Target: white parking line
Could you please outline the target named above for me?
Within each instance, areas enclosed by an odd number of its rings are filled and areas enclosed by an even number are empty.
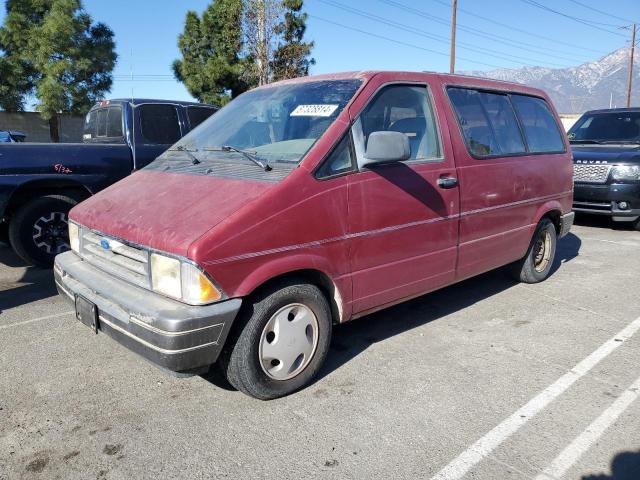
[[[449,480],[460,479],[473,467],[486,457],[538,413],[565,391],[579,379],[631,337],[640,329],[640,317],[633,321],[617,334],[608,340],[551,385],[539,393],[527,403],[482,437],[436,474],[431,480]]]
[[[541,474],[537,476],[535,480],[556,480],[562,477],[592,446],[602,435],[618,418],[640,395],[640,378],[638,378],[628,389],[615,400],[613,404],[609,407],[566,447]]]
[[[69,311],[56,314],[41,317],[20,322],[17,322],[5,325],[0,325],[0,330],[19,326],[36,322],[46,320],[63,316],[68,315],[75,313],[74,311]]]

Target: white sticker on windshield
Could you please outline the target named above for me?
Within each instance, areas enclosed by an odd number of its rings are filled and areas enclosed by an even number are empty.
[[[309,104],[305,105],[298,105],[290,114],[290,116],[311,116],[328,117],[332,115],[338,107],[340,105],[330,104]]]

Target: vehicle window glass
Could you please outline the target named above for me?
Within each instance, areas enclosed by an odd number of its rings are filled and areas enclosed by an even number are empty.
[[[187,116],[189,120],[189,125],[192,130],[205,120],[209,118],[216,111],[212,108],[198,107],[187,107]]]
[[[352,155],[351,154],[350,137],[348,132],[324,161],[323,163],[316,173],[316,177],[320,178],[324,178],[347,172],[353,169]]]
[[[534,152],[557,152],[564,151],[564,143],[560,131],[548,104],[543,99],[522,95],[512,95],[511,100],[516,110],[525,135],[529,151]]]
[[[96,128],[96,137],[107,137],[107,119],[108,109],[99,109],[97,113]]]
[[[569,139],[575,143],[580,143],[580,141],[591,141],[599,143],[640,143],[640,112],[626,111],[610,111],[612,112],[592,113],[587,113],[579,119],[574,126],[572,126],[568,133]]]
[[[449,88],[448,93],[458,119],[459,124],[470,152],[474,155],[479,156],[511,155],[526,152],[525,145],[512,107],[507,95],[479,91],[471,89],[457,88]]]
[[[411,150],[411,159],[435,159],[441,157],[441,151],[434,114],[427,88],[423,86],[393,85],[383,88],[365,109],[359,117],[362,127],[363,140],[365,145],[370,134],[377,131],[394,131],[403,133],[408,137]]]
[[[272,85],[254,89],[239,96],[219,110],[199,127],[187,134],[166,156],[176,156],[175,148],[184,147],[192,151],[199,150],[201,161],[215,161],[219,159],[246,161],[242,154],[221,148],[228,145],[238,149],[245,149],[264,161],[297,164],[340,115],[363,82],[359,79],[298,81]]]
[[[83,133],[83,139],[89,139],[96,137],[96,127],[97,111],[92,109],[85,118]]]
[[[122,126],[122,109],[119,107],[112,107],[108,109],[106,132],[106,137],[123,137]]]
[[[147,142],[153,144],[172,144],[179,140],[181,135],[176,108],[172,105],[160,104],[146,104],[138,107],[139,109],[141,133]]]

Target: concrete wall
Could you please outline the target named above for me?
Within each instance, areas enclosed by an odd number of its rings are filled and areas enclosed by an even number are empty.
[[[26,133],[26,142],[43,142],[47,143],[51,142],[49,127],[49,123],[41,118],[40,114],[36,112],[22,112],[16,113],[0,112],[0,130],[17,130]],[[81,142],[84,122],[84,117],[67,115],[60,116],[60,142]]]

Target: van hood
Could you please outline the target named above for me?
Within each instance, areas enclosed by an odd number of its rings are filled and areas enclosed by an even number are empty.
[[[149,170],[145,169],[135,173],[76,206],[70,213],[70,219],[84,226],[124,240],[177,255],[186,256],[190,245],[213,227],[278,184],[267,181],[243,180],[205,175],[195,175]]]

